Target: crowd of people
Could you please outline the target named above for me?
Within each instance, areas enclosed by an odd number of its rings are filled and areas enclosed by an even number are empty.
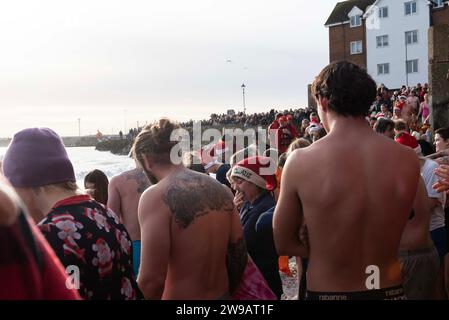
[[[289,259],[296,257],[298,276],[298,299],[320,300],[375,299],[447,299],[449,292],[449,272],[448,211],[446,197],[449,192],[449,127],[435,130],[430,126],[427,85],[390,93],[384,85],[378,88],[366,71],[349,62],[337,62],[324,68],[311,86],[318,108],[254,114],[213,115],[203,125],[261,125],[268,128],[268,134],[239,149],[233,136],[226,135],[214,146],[190,152],[183,163],[172,162],[171,153],[178,142],[170,139],[171,133],[181,125],[166,118],[136,131],[131,152],[136,164],[136,168],[109,179],[100,170],[94,170],[85,177],[83,191],[76,183],[73,165],[58,134],[47,128],[29,128],[15,134],[4,156],[0,186],[0,277],[2,284],[0,299],[104,299],[125,300],[148,299],[207,300],[282,299],[283,289],[280,272],[289,273]]]
[[[313,111],[313,107],[307,107],[305,108],[291,109],[280,111],[272,109],[268,112],[248,114],[242,112],[217,115],[219,114],[212,114],[209,119],[200,120],[201,125],[206,127],[209,126],[239,126],[246,127],[267,126],[272,123],[275,119],[276,114],[281,113],[290,114],[293,118],[293,120],[297,126],[303,119],[307,119]],[[192,120],[186,122],[180,123],[180,127],[187,128],[192,127],[194,121]]]

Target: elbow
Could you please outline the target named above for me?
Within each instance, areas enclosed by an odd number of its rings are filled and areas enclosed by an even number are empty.
[[[274,238],[274,242],[276,251],[279,256],[285,256],[290,255],[289,245],[289,241],[288,241],[282,237],[276,236],[275,234]]]
[[[162,297],[164,289],[164,286],[163,282],[162,285],[151,280],[139,277],[138,281],[138,285],[143,295],[146,300],[160,300]]]

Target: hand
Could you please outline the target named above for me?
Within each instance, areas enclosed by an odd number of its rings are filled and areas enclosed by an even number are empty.
[[[435,170],[435,174],[439,177],[440,177],[439,181],[432,186],[437,192],[444,192],[449,191],[449,165],[441,165]]]
[[[439,158],[438,158],[433,161],[435,161],[440,165],[449,165],[449,156],[444,156]]]
[[[234,205],[237,209],[239,212],[245,201],[244,200],[244,194],[242,192],[238,191],[237,191],[234,197],[233,201]]]

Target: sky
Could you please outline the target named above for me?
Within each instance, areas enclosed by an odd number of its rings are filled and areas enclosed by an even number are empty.
[[[164,116],[180,121],[206,119],[213,113],[224,113],[229,109],[243,111],[242,82],[246,87],[246,108],[248,113],[268,111],[272,108],[294,108],[307,106],[307,86],[329,61],[328,46],[328,30],[323,26],[337,0],[226,0],[163,0],[81,0],[77,1],[55,0],[16,0],[0,2],[0,137],[11,137],[15,132],[28,127],[50,127],[63,136],[72,136],[94,134],[98,130],[106,134],[115,134]]]

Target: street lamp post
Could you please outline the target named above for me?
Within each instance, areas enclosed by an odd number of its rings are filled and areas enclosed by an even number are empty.
[[[78,118],[78,125],[79,133],[79,137],[81,137],[81,133],[80,124],[81,120],[82,119]]]
[[[406,80],[407,90],[409,86],[409,72],[408,68],[409,64],[408,57],[408,35],[409,34],[405,33],[405,56],[406,64],[405,68],[406,74]]]
[[[246,87],[244,83],[241,85],[243,96],[243,106],[244,114],[246,114],[246,110],[245,97],[245,89]]]

